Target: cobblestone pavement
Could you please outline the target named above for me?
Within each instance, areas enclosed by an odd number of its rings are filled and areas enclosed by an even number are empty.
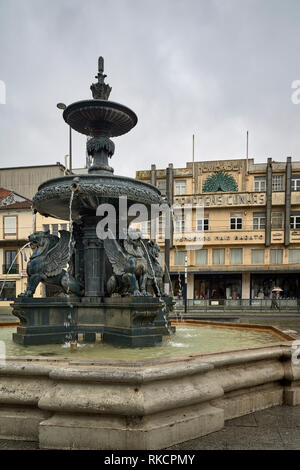
[[[287,406],[281,406],[250,414],[242,417],[227,421],[224,429],[206,436],[170,447],[168,450],[300,450],[300,406],[293,407]]]
[[[300,450],[300,405],[296,407],[285,406],[272,408],[228,421],[227,421],[224,429],[206,436],[170,447],[168,450],[184,450],[188,451],[193,450]],[[0,450],[37,450],[39,445],[35,442],[20,441],[0,440]]]

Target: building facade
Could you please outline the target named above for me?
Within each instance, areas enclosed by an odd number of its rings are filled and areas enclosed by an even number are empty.
[[[33,216],[31,199],[37,191],[40,184],[49,179],[65,176],[71,173],[58,161],[57,164],[17,167],[0,168],[0,307],[6,307],[21,293],[26,289],[27,279],[26,268],[31,252],[29,247],[19,251],[28,241],[28,236],[34,231],[48,230],[53,234],[57,235],[59,230],[69,228],[69,221],[63,221],[37,214]],[[47,294],[51,295],[50,288],[40,285],[36,292],[35,296],[43,296],[46,289],[50,290]]]
[[[37,191],[40,184],[50,179],[65,176],[63,175],[70,174],[69,171],[65,166],[58,162],[56,164],[18,167],[14,167],[0,168],[0,187],[2,187],[15,192],[31,200]]]
[[[204,243],[190,247],[188,229],[184,230],[186,220],[174,220],[174,235],[170,253],[170,276],[174,293],[177,297],[183,294],[184,274],[187,270],[187,298],[196,300],[207,299],[219,301],[237,299],[271,299],[274,287],[280,288],[280,297],[298,302],[300,295],[300,162],[293,162],[289,156],[285,162],[275,162],[269,158],[266,163],[255,163],[253,159],[214,161],[187,163],[185,168],[174,168],[170,164],[168,169],[156,169],[155,165],[151,165],[151,170],[137,171],[136,178],[150,182],[159,188],[164,195],[171,184],[172,203],[181,207],[192,205],[192,232]],[[197,216],[196,205],[204,206],[201,217]],[[181,231],[182,235],[176,238],[176,231]]]
[[[28,242],[28,236],[35,231],[45,231],[49,230],[53,235],[58,235],[58,231],[64,229],[69,231],[69,222],[55,219],[50,217],[45,217],[39,214],[33,215],[32,208],[32,201],[13,191],[4,188],[0,188],[0,307],[8,307],[13,300],[20,294],[25,291],[27,283],[27,263],[31,254],[31,250],[29,246],[23,248]],[[35,296],[39,297],[44,295],[45,286],[40,284],[36,292]],[[49,290],[48,294],[52,295]]]

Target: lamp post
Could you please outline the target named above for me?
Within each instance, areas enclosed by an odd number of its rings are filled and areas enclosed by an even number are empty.
[[[70,125],[69,128],[69,171],[72,172],[72,129]],[[57,108],[64,110],[67,108],[66,104],[62,103],[58,103],[57,106]]]

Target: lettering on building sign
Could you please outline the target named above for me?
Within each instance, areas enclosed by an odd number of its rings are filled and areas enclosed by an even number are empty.
[[[245,240],[243,241],[252,240],[263,240],[263,235],[245,235],[243,236],[236,236],[235,235],[234,240]]]
[[[232,241],[230,240],[239,241],[244,241],[263,240],[264,236],[260,234],[261,235],[236,235],[232,237],[230,235],[218,236],[202,236],[197,237],[197,241],[205,242],[210,241]],[[177,241],[190,240],[196,239],[189,236],[184,236],[177,240]]]
[[[237,206],[266,205],[266,197],[265,193],[243,193],[235,194],[229,193],[227,194],[223,194],[215,195],[217,194],[199,196],[191,198],[175,198],[176,203],[190,203],[202,205],[206,207]]]
[[[221,164],[218,162],[212,162],[210,163],[205,163],[201,166],[202,172],[210,172],[229,171],[239,171],[241,167],[242,166],[234,162],[226,162]]]

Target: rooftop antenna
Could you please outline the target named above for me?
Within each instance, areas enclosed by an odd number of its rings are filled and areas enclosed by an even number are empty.
[[[194,135],[193,133],[192,140],[192,160],[193,164],[192,171],[193,180],[192,178],[193,186],[193,195],[195,191],[195,170],[194,153]]]
[[[246,164],[247,174],[249,169],[248,162],[248,154],[249,138],[249,133],[247,129],[246,138],[246,152],[247,166]]]

